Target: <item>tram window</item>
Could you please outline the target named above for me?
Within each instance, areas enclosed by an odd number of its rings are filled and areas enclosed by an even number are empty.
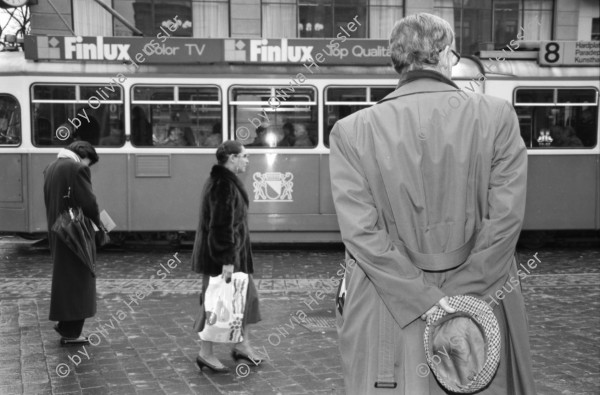
[[[355,112],[368,107],[376,103],[394,90],[394,87],[387,86],[385,87],[328,87],[325,92],[324,134],[324,140],[325,146],[329,147],[329,136],[334,125],[337,121]]]
[[[529,89],[525,90],[517,90],[515,97],[515,104],[522,103],[553,103],[555,90],[553,89]]]
[[[32,140],[34,145],[41,147],[48,147],[65,146],[76,140],[82,140],[90,142],[93,146],[108,147],[119,147],[125,144],[125,135],[123,124],[124,104],[122,98],[122,87],[115,85],[110,86],[100,85],[51,85],[35,84],[32,88],[31,112],[32,116]]]
[[[371,101],[377,102],[381,100],[391,93],[395,90],[395,87],[388,87],[384,88],[371,88]]]
[[[578,88],[568,89],[556,88],[544,90],[549,91],[555,99],[550,103],[528,102],[515,102],[515,108],[519,121],[522,137],[528,148],[532,149],[589,148],[597,146],[598,128],[598,110],[597,91],[593,89],[584,89]],[[515,93],[515,97],[535,97],[528,92],[536,89],[519,88]]]
[[[134,101],[174,101],[174,87],[146,87],[136,86],[133,91],[133,95]]]
[[[295,148],[315,148],[318,142],[318,118],[316,100],[316,90],[312,87],[273,86],[265,88],[261,87],[235,87],[230,90],[230,111],[232,130],[235,134],[234,138],[250,148],[274,148],[278,147]]]
[[[18,101],[13,96],[0,94],[0,146],[10,146],[19,145],[21,141],[21,131],[20,108]]]
[[[597,104],[597,92],[593,89],[558,89],[558,97],[557,99],[558,103],[588,103]]]
[[[131,123],[131,133],[133,146],[141,147],[216,147],[221,143],[223,136],[221,120],[222,114],[221,94],[219,88],[214,86],[133,86],[133,93]]]
[[[122,90],[118,87],[107,85],[109,86],[82,86],[80,91],[81,99],[87,101],[91,99],[93,106],[96,106],[95,102],[93,98],[96,98],[104,100],[122,100]]]
[[[76,100],[76,86],[47,85],[35,85],[33,88],[33,100]]]

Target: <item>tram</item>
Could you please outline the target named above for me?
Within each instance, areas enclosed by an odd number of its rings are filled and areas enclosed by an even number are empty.
[[[329,132],[337,120],[377,102],[396,88],[397,76],[391,67],[371,66],[323,66],[315,74],[299,65],[140,65],[136,73],[129,73],[123,64],[83,62],[35,62],[24,59],[22,52],[8,52],[0,54],[0,233],[39,234],[47,231],[43,194],[43,170],[56,156],[58,151],[77,137],[94,143],[101,160],[91,168],[94,189],[101,209],[108,211],[121,235],[150,232],[166,235],[170,240],[189,237],[197,227],[201,187],[215,162],[215,147],[225,139],[240,139],[250,154],[250,166],[242,178],[250,196],[249,219],[253,242],[338,242],[340,237],[329,181]],[[536,60],[487,60],[466,56],[453,70],[453,79],[461,88],[503,98],[514,104],[529,156],[528,185],[525,230],[600,230],[600,155],[598,117],[598,69],[594,67],[541,67]]]

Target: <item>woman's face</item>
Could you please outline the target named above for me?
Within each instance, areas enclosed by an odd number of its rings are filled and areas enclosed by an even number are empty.
[[[184,133],[183,132],[182,130],[178,128],[175,128],[171,130],[170,135],[172,140],[176,140],[182,138]]]
[[[248,153],[247,152],[244,146],[242,149],[240,153],[238,154],[234,154],[233,157],[236,173],[244,173],[246,170],[249,163]]]

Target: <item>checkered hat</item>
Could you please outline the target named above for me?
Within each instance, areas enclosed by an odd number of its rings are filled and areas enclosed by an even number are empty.
[[[500,352],[500,332],[497,320],[488,304],[481,300],[470,296],[461,295],[448,298],[449,305],[455,309],[456,313],[447,313],[441,308],[428,318],[424,334],[424,345],[428,365],[441,385],[448,390],[455,393],[473,393],[487,386],[492,379],[499,364]]]

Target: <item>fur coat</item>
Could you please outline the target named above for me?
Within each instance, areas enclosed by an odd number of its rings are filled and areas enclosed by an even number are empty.
[[[215,165],[212,170],[202,192],[199,223],[196,234],[192,258],[192,268],[195,272],[215,276],[221,274],[223,265],[233,264],[235,272],[253,273],[253,263],[248,224],[248,210],[249,200],[243,184],[235,174],[223,166]]]

